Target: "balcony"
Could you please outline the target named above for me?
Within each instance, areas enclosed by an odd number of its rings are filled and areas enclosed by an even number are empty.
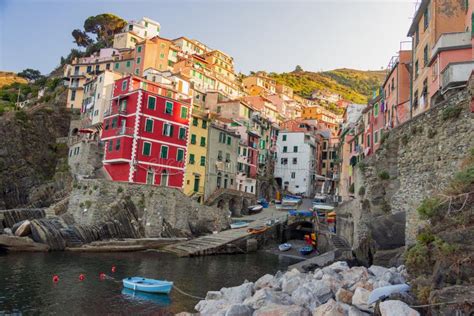
[[[444,91],[449,88],[467,82],[470,76],[474,69],[474,61],[468,61],[464,62],[453,63],[449,64],[442,73],[442,90]]]
[[[471,32],[460,32],[458,33],[448,33],[442,34],[435,45],[432,50],[431,58],[437,55],[441,50],[458,49],[472,46],[471,45]]]
[[[126,115],[127,113],[127,112],[126,108],[123,108],[115,106],[108,109],[104,112],[104,118],[107,117],[118,114],[121,115]]]

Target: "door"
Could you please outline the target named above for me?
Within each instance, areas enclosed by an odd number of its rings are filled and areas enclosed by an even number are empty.
[[[194,181],[194,186],[193,188],[194,192],[198,192],[199,190],[200,178],[199,176],[195,176]]]
[[[146,184],[154,184],[154,180],[155,176],[154,171],[152,169],[148,169],[146,179]]]
[[[168,172],[165,170],[164,170],[161,175],[161,179],[160,184],[162,186],[168,186],[168,182],[169,178]]]

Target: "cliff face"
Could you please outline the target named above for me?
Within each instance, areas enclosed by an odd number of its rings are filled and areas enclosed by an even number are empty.
[[[55,193],[62,190],[65,184],[62,179],[55,178],[56,169],[60,161],[67,159],[67,145],[55,143],[57,137],[67,136],[70,118],[69,113],[64,107],[55,105],[54,102],[60,103],[58,99],[51,104],[40,106],[30,110],[5,113],[0,119],[0,168],[0,209],[6,209],[33,205],[38,207],[47,206],[53,201]]]
[[[441,104],[401,126],[390,131],[388,135],[383,137],[383,144],[377,153],[361,162],[355,169],[355,191],[356,199],[342,205],[338,210],[338,232],[351,243],[359,260],[367,264],[394,264],[404,250],[402,246],[415,244],[417,233],[428,223],[419,217],[416,209],[424,198],[442,190],[448,185],[449,181],[458,170],[462,161],[474,146],[474,120],[470,108],[471,97],[467,91],[462,91]]]

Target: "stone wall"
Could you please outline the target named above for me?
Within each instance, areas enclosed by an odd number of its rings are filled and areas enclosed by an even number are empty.
[[[338,217],[337,229],[339,234],[351,242],[357,256],[363,263],[386,264],[387,258],[384,251],[393,255],[398,247],[413,244],[420,227],[425,224],[418,216],[416,209],[423,199],[442,189],[458,169],[461,162],[467,155],[470,148],[474,148],[474,122],[470,107],[471,95],[465,90],[451,96],[444,102],[391,131],[383,139],[383,144],[376,154],[363,160],[354,170],[355,186],[355,199],[343,204],[337,209]]]

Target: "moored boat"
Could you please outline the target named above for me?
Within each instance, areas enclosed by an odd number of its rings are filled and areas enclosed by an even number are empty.
[[[308,255],[313,251],[313,247],[309,246],[304,246],[306,247],[301,247],[299,250],[300,254],[303,255]]]
[[[252,234],[259,234],[265,232],[270,227],[262,226],[256,226],[258,227],[253,227],[248,229],[248,232]]]
[[[248,222],[238,221],[240,222],[235,222],[230,224],[231,229],[237,229],[246,227],[250,224]]]
[[[122,280],[124,287],[135,291],[139,291],[143,292],[152,293],[169,294],[173,286],[173,282],[145,278],[139,277],[130,277]]]
[[[163,307],[169,306],[171,304],[171,300],[169,296],[165,294],[155,293],[150,293],[138,291],[135,291],[131,289],[126,288],[122,288],[122,295],[127,298],[130,299],[136,300],[147,301],[151,302],[156,305]]]
[[[248,206],[248,210],[249,214],[256,214],[262,211],[263,207],[262,205],[253,205],[249,207]]]
[[[293,246],[289,243],[285,243],[281,244],[278,246],[279,250],[283,252],[286,251],[290,250],[292,247]]]

